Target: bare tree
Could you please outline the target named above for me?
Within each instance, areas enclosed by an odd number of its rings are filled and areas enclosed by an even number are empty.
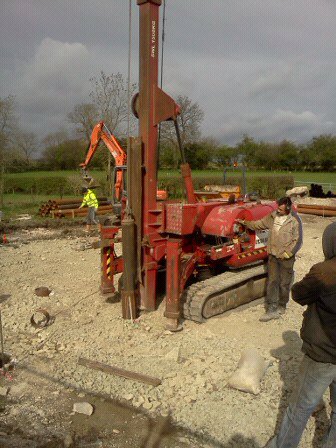
[[[121,73],[106,75],[102,70],[99,77],[94,77],[90,79],[93,89],[90,93],[90,97],[98,112],[100,118],[105,124],[111,132],[119,138],[126,136],[128,127],[128,120],[129,118],[130,131],[133,132],[136,126],[135,118],[132,113],[128,118],[129,107],[128,106],[129,96],[133,96],[136,90],[136,83],[130,83],[130,92],[128,92],[128,82]],[[107,175],[110,192],[112,189],[112,184],[111,171],[112,161],[110,151],[107,154]]]
[[[59,145],[60,144],[66,141],[69,137],[67,131],[63,129],[59,129],[59,130],[53,133],[48,134],[42,141],[42,145],[46,148]]]
[[[180,95],[176,98],[176,102],[180,107],[181,112],[178,118],[178,122],[179,126],[182,144],[183,145],[196,142],[201,138],[200,126],[204,118],[204,113],[197,102],[193,102],[188,96]],[[169,141],[177,145],[175,129],[170,122],[163,122],[161,130],[161,136],[163,140]]]
[[[82,104],[75,105],[72,112],[67,115],[68,121],[76,126],[76,131],[78,135],[89,141],[91,136],[92,130],[95,125],[100,119],[98,111],[96,105],[89,103],[80,103]]]
[[[6,137],[6,140],[10,138],[12,132],[15,127],[17,121],[14,110],[15,108],[15,100],[14,96],[10,95],[5,98],[0,98],[0,131],[2,135]]]
[[[120,137],[126,133],[128,118],[128,88],[127,81],[121,73],[106,75],[102,70],[100,76],[91,78],[90,80],[93,86],[93,89],[90,94],[90,97],[98,112],[99,119],[104,121],[110,131]],[[136,90],[137,85],[133,82],[130,87],[130,95],[133,96]],[[134,118],[131,113],[131,127],[133,130],[136,124]]]
[[[0,98],[0,206],[3,207],[4,199],[4,176],[6,163],[8,159],[8,153],[9,145],[13,138],[13,133],[16,126],[15,104],[15,100],[14,96],[10,95],[4,98]]]
[[[204,113],[203,111],[197,102],[193,102],[188,96],[180,95],[176,98],[176,102],[180,107],[181,112],[177,119],[179,127],[182,145],[182,146],[197,142],[201,139],[201,132],[200,127],[204,117]],[[177,166],[179,156],[177,139],[174,125],[169,121],[161,123],[160,131],[160,138],[164,144],[172,145],[175,149],[176,158],[175,160]]]
[[[32,156],[38,151],[39,145],[38,140],[36,134],[32,132],[18,131],[15,136],[15,140],[16,146],[24,157],[27,163],[30,164],[32,160]]]

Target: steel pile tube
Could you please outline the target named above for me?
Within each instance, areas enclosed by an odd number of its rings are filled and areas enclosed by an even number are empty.
[[[123,279],[123,285],[121,293],[122,307],[122,315],[124,319],[136,319],[136,294],[137,272],[137,254],[135,249],[136,245],[136,240],[135,223],[133,218],[125,218],[122,222],[123,255],[124,264]]]

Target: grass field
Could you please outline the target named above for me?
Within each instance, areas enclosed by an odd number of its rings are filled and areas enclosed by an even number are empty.
[[[52,195],[13,193],[8,193],[4,195],[4,203],[1,209],[6,217],[12,217],[19,214],[28,213],[36,216],[40,205],[49,199],[53,198],[60,198],[58,194]],[[294,176],[295,185],[315,183],[322,184],[325,191],[331,190],[336,192],[336,173],[322,172],[300,172],[278,171],[247,171],[246,175],[249,179],[255,176],[276,176],[287,175]],[[7,174],[5,179],[13,179],[26,178],[37,179],[45,177],[57,177],[82,176],[78,170],[72,171],[49,171],[31,172]],[[218,178],[218,184],[223,183],[223,170],[193,170],[192,175],[194,179],[206,177]],[[180,178],[181,175],[179,170],[159,170],[159,180],[164,181],[165,179]],[[102,171],[93,171],[89,173],[98,181],[104,181],[106,178],[106,173]],[[241,171],[231,169],[227,171],[227,177],[233,176],[238,177],[241,175]]]
[[[5,179],[13,179],[22,177],[27,178],[31,178],[52,177],[52,178],[59,177],[64,177],[77,176],[81,179],[81,172],[78,170],[68,170],[64,171],[61,170],[57,171],[34,171],[18,173],[5,173]],[[106,172],[93,170],[88,172],[95,177],[102,178],[106,177]]]
[[[246,176],[250,178],[256,176],[266,176],[275,175],[273,176],[288,175],[293,176],[296,182],[336,184],[336,172],[327,172],[287,171],[247,171]],[[34,178],[38,178],[47,176],[50,177],[58,177],[81,176],[79,171],[74,170],[72,171],[42,171],[34,172],[14,173],[6,174],[6,179],[25,177]],[[194,178],[211,176],[216,177],[221,180],[223,179],[223,170],[193,170],[192,175]],[[159,179],[162,179],[174,177],[180,177],[180,170],[159,170]],[[102,171],[91,171],[90,174],[98,180],[105,179],[106,177],[106,172]],[[241,175],[241,170],[227,170],[227,176],[237,176]]]
[[[276,176],[287,175],[293,176],[296,182],[319,183],[325,183],[332,184],[336,185],[336,173],[324,172],[310,172],[302,171],[298,172],[292,171],[247,171],[246,174],[247,177],[262,176],[268,176],[272,175]],[[192,170],[192,176],[195,177],[218,176],[219,179],[223,180],[223,171],[217,170]],[[159,170],[159,179],[163,179],[166,177],[179,176],[180,174],[178,170]],[[227,176],[239,176],[242,172],[239,170],[227,170]]]
[[[36,216],[38,212],[39,207],[43,202],[47,202],[50,198],[50,196],[42,195],[34,195],[19,193],[9,193],[4,195],[4,205],[2,208],[5,217],[11,217],[16,216],[22,214],[30,214]]]
[[[291,171],[246,171],[246,177],[263,176],[268,176],[272,175],[276,176],[283,175],[289,175],[293,176],[296,182],[322,183],[335,184],[336,186],[336,172],[315,172],[297,171],[299,172]],[[25,177],[36,178],[48,176],[49,177],[56,177],[63,176],[67,177],[77,175],[80,177],[79,171],[74,170],[72,171],[42,171],[34,172],[14,173],[6,174],[6,179]],[[223,170],[192,170],[192,176],[196,178],[199,177],[209,177],[207,176],[217,177],[222,180],[223,178]],[[180,170],[159,170],[159,179],[163,179],[171,177],[180,177]],[[105,179],[106,173],[102,171],[91,171],[90,174],[99,180],[101,179]],[[227,176],[239,176],[242,172],[239,170],[231,170],[233,169],[227,171]]]

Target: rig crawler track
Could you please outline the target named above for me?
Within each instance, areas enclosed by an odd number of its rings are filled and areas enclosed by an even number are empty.
[[[203,322],[209,318],[262,297],[265,295],[267,273],[265,264],[234,271],[228,271],[224,273],[194,284],[185,290],[182,297],[184,318],[198,322]]]

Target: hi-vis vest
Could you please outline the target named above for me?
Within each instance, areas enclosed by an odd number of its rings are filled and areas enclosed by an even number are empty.
[[[81,206],[82,207],[86,205],[89,207],[99,208],[98,207],[98,202],[97,198],[95,194],[92,190],[88,189],[88,190],[83,199]]]

